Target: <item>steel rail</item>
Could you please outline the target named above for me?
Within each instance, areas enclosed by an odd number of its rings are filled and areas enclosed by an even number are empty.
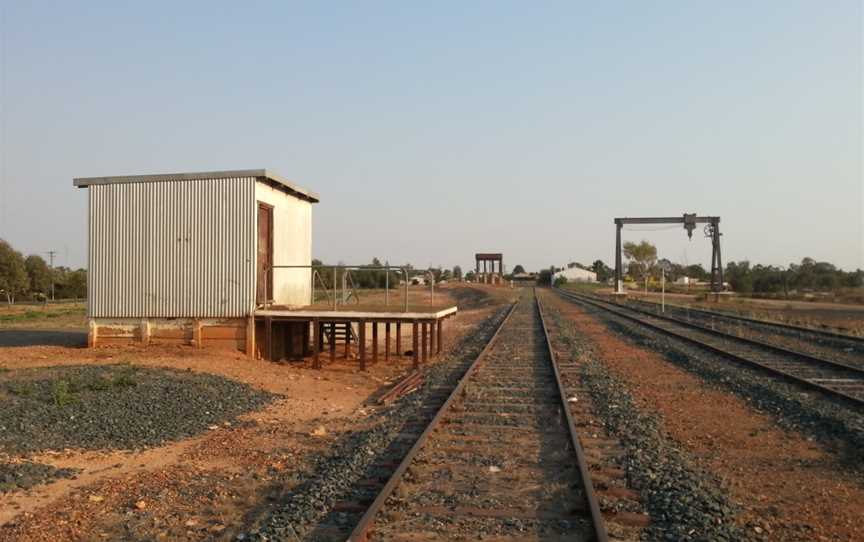
[[[864,368],[829,359],[816,355],[787,348],[762,340],[734,335],[730,333],[712,328],[702,324],[666,314],[658,314],[645,309],[627,305],[623,308],[659,319],[681,324],[719,337],[726,338],[732,337],[737,341],[770,350],[776,353],[795,357],[802,361],[819,363],[832,366],[837,369],[856,373],[864,376]],[[591,298],[599,303],[612,303],[598,298]],[[569,292],[561,292],[565,297],[575,295]]]
[[[347,542],[366,542],[377,515],[400,482],[404,473],[425,444],[431,434],[444,417],[452,403],[454,402],[465,387],[470,377],[478,368],[496,341],[505,325],[510,319],[518,305],[518,301],[513,304],[493,335],[461,378],[442,406],[405,456],[380,492],[361,518],[348,538]]]
[[[838,332],[767,320],[743,316],[724,312],[705,309],[694,308],[667,302],[666,306],[681,310],[686,310],[690,312],[710,316],[715,316],[723,318],[771,327],[775,327],[782,330],[806,333],[827,339],[848,341],[854,343],[858,343],[864,346],[864,337],[856,336]],[[639,303],[656,305],[660,304],[652,301],[648,301],[643,299],[637,299]]]
[[[780,377],[796,384],[804,386],[845,401],[859,408],[864,406],[864,399],[859,398],[796,375],[792,373],[728,351],[684,334],[652,323],[644,319],[625,312],[627,310],[639,313],[641,312],[627,306],[623,311],[622,307],[610,302],[596,300],[582,295],[570,293],[563,293],[557,288],[559,295],[574,302],[586,304],[612,313],[654,330],[685,341],[718,354],[735,360],[746,365],[754,367]],[[671,320],[672,323],[684,327],[691,327],[703,332],[700,327],[684,321]],[[724,335],[735,342],[740,339],[734,335]],[[655,315],[650,316],[663,320]],[[608,305],[615,306],[614,310]]]
[[[565,414],[569,436],[575,453],[578,467],[582,480],[583,489],[587,500],[594,530],[594,534],[596,542],[608,542],[608,535],[593,485],[586,458],[577,433],[575,423],[567,400],[566,393],[559,369],[558,364],[544,316],[540,298],[536,296],[536,288],[535,295],[537,307],[557,385],[562,408]]]

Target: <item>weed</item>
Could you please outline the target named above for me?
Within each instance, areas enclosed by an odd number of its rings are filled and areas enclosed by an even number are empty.
[[[19,396],[28,396],[33,395],[34,391],[35,391],[32,383],[24,381],[26,382],[10,382],[8,385],[8,390],[13,394]]]
[[[85,389],[91,391],[106,391],[112,387],[112,381],[101,376],[95,375],[86,380],[76,383],[81,389]]]
[[[117,373],[113,378],[111,383],[114,388],[125,388],[132,387],[137,385],[136,378],[136,368],[130,364],[125,364]]]
[[[75,401],[76,398],[73,391],[70,388],[70,384],[67,380],[62,379],[54,381],[52,388],[52,393],[55,405],[62,407]]]

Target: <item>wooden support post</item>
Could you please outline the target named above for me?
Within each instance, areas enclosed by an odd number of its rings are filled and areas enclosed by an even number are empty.
[[[386,321],[385,328],[385,362],[389,362],[391,346],[391,323]]]
[[[412,352],[413,362],[413,366],[416,370],[419,366],[419,329],[418,323],[415,319],[412,323],[412,341],[413,345]]]
[[[360,367],[361,372],[366,370],[366,324],[365,320],[359,320],[359,336],[358,340]]]
[[[346,360],[350,359],[349,358],[350,352],[350,348],[352,332],[352,326],[350,321],[345,323],[345,351],[344,355]]]
[[[247,320],[245,343],[245,349],[247,357],[251,359],[255,359],[255,320],[254,315],[250,315]]]
[[[336,326],[335,322],[330,322],[330,332],[329,336],[330,348],[330,359],[331,363],[335,362],[336,354]]]
[[[424,321],[422,324],[422,329],[421,333],[422,337],[422,359],[421,357],[422,364],[428,362],[428,335],[428,323]]]
[[[372,359],[373,363],[377,363],[378,359],[378,333],[379,321],[372,321]]]
[[[148,319],[145,318],[140,320],[139,325],[139,330],[140,340],[143,345],[148,345],[150,341],[150,325]],[[193,321],[193,326],[197,325],[197,320]],[[193,328],[193,339],[194,337],[194,326]]]
[[[320,350],[320,322],[317,317],[312,320],[313,330],[313,346],[312,351],[313,359],[313,369],[321,369],[319,352]]]
[[[434,357],[436,353],[436,345],[437,335],[436,330],[437,324],[437,320],[433,320],[430,324],[430,331],[429,335],[430,345],[429,351],[430,357]]]
[[[95,320],[91,319],[88,323],[88,347],[93,348],[97,346],[98,342],[98,327]]]
[[[192,324],[193,340],[193,345],[199,349],[203,347],[202,330],[202,325],[200,320],[195,319]],[[147,329],[147,342],[149,342],[149,323]]]
[[[442,351],[443,337],[443,324],[446,318],[446,317],[439,320],[437,324],[437,349],[436,353],[440,353]]]
[[[265,326],[265,359],[272,361],[272,317],[267,316],[264,320]]]
[[[401,331],[401,322],[396,322],[396,356],[399,357],[403,356],[401,341],[402,336]]]

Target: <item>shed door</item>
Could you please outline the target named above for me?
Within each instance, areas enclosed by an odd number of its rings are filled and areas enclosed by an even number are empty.
[[[264,304],[273,299],[273,271],[271,267],[273,263],[273,207],[269,205],[259,202],[257,214],[257,282],[256,303]]]

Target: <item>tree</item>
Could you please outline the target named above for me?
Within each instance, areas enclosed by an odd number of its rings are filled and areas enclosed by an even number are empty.
[[[461,267],[457,265],[453,267],[452,271],[452,275],[455,280],[460,281],[461,281],[463,277],[463,273]]]
[[[598,259],[592,265],[591,270],[596,274],[598,282],[605,283],[614,276],[614,270],[607,266],[603,261]]]
[[[744,293],[751,293],[753,290],[753,278],[749,261],[744,260],[740,262],[731,261],[727,263],[725,274],[725,279],[731,286],[735,292]]]
[[[16,296],[26,292],[29,285],[29,281],[23,257],[20,253],[13,249],[11,245],[4,240],[0,240],[0,290],[4,293],[9,304],[13,304]]]
[[[514,268],[513,267],[512,274],[526,273],[524,268],[521,264],[517,264]]]
[[[473,270],[469,270],[464,276],[465,280],[468,282],[472,282],[475,280],[476,276],[474,271]]]
[[[705,281],[709,279],[709,273],[705,270],[701,264],[695,264],[684,267],[684,273],[687,277],[695,279],[701,281]]]
[[[26,258],[24,262],[29,282],[29,291],[32,293],[40,293],[47,296],[51,288],[53,281],[52,271],[43,258],[37,255],[31,255]]]
[[[629,261],[628,268],[631,275],[637,275],[633,278],[644,280],[646,292],[647,293],[648,280],[657,262],[657,250],[655,246],[645,240],[637,244],[633,242],[625,242],[623,246],[623,252],[625,256]]]
[[[67,297],[77,299],[82,299],[87,297],[87,271],[83,269],[78,269],[70,273],[66,281]]]

